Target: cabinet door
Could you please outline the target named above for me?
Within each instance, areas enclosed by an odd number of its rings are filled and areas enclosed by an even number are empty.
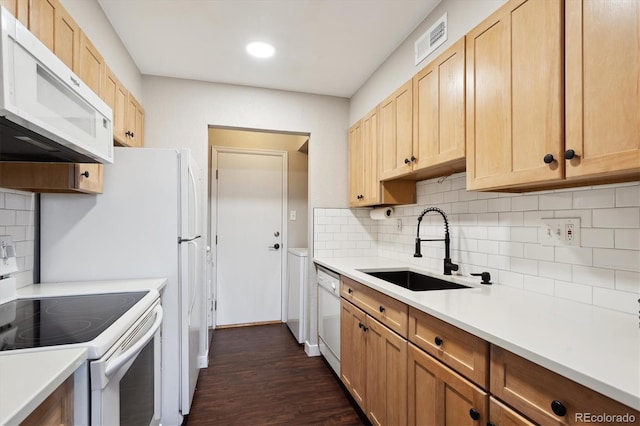
[[[367,374],[366,389],[367,401],[367,415],[374,425],[406,425],[407,416],[407,341],[396,334],[371,317],[367,316],[366,342],[367,346],[366,366]]]
[[[563,35],[562,30],[563,2],[539,0],[511,0],[467,34],[466,49],[467,189],[505,188],[560,180],[564,178],[563,144]],[[543,159],[550,153],[554,160],[547,165]]]
[[[81,32],[80,37],[80,49],[78,75],[97,95],[102,97],[102,90],[103,80],[106,76],[106,65],[104,59],[85,34]]]
[[[510,408],[504,405],[491,396],[489,399],[490,403],[489,412],[489,420],[488,425],[501,426],[533,426],[534,424]]]
[[[385,180],[409,174],[412,170],[412,136],[413,128],[412,121],[413,117],[412,108],[412,79],[402,86],[380,104],[381,171],[380,179]]]
[[[29,16],[30,0],[0,0],[0,5],[3,6],[27,28],[29,27]]]
[[[74,421],[73,417],[74,381],[73,377],[70,377],[62,384],[37,407],[21,424],[23,426],[60,425],[73,425]]]
[[[115,142],[120,145],[127,145],[129,141],[125,134],[127,129],[128,109],[128,92],[113,73],[107,66],[106,75],[103,84],[103,100],[111,107],[113,114],[113,137]]]
[[[340,368],[341,378],[344,384],[360,407],[366,412],[366,343],[365,332],[366,322],[365,313],[347,301],[341,298],[341,315],[340,354],[341,364]]]
[[[363,194],[362,205],[375,205],[380,203],[380,183],[378,175],[379,166],[378,165],[379,133],[379,110],[377,106],[362,119],[362,130],[363,152],[362,166],[363,168]]]
[[[55,21],[56,9],[60,6],[57,0],[32,0],[29,12],[29,30],[46,46],[54,53],[55,39]]]
[[[413,82],[413,153],[416,158],[412,170],[416,172],[429,168],[443,167],[449,165],[452,171],[463,170],[465,166],[465,45],[464,37],[428,65],[415,76]]]
[[[364,166],[363,162],[364,156],[363,152],[362,129],[362,121],[357,121],[349,130],[348,146],[349,166],[349,200],[350,206],[358,206],[362,204],[363,192]]]
[[[443,425],[460,426],[471,425],[478,426],[486,424],[488,411],[488,394],[441,363],[411,344],[408,344],[408,425]]]
[[[127,145],[134,147],[143,147],[144,113],[142,107],[130,92],[128,95],[128,103],[127,112],[128,116],[127,125],[129,133],[124,132],[127,137]]]
[[[566,149],[574,151],[576,156],[566,162],[566,178],[578,178],[605,174],[610,176],[635,174],[636,180],[640,169],[640,37],[640,1],[566,0],[566,48]]]
[[[79,69],[80,37],[80,29],[78,25],[60,4],[55,10],[54,47],[54,52],[73,72],[78,73]]]

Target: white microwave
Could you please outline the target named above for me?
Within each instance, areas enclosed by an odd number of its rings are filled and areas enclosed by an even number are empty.
[[[5,9],[0,6],[0,161],[49,161],[113,163],[113,152],[112,110],[57,57]]]

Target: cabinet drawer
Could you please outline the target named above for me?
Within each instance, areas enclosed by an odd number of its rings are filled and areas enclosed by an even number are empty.
[[[484,388],[488,388],[488,381],[489,345],[486,341],[414,308],[409,308],[409,340],[425,351]]]
[[[487,424],[498,426],[534,426],[535,424],[508,407],[504,405],[494,398],[490,396],[489,401],[489,421]]]
[[[37,162],[0,162],[0,187],[5,188],[27,191],[49,193],[102,193],[103,187],[103,164],[91,163],[59,163]]]
[[[491,378],[490,389],[492,394],[533,420],[537,423],[547,425],[575,425],[585,423],[585,415],[596,416],[605,414],[610,416],[623,415],[627,414],[635,416],[636,421],[640,418],[640,413],[626,406],[600,394],[534,363],[496,346],[491,345]]]
[[[368,314],[396,332],[406,338],[407,334],[408,310],[407,305],[368,287],[353,280],[347,277],[341,276],[341,296],[360,308]]]

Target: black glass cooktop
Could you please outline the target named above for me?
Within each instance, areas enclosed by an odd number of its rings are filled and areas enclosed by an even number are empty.
[[[122,293],[99,294],[29,299],[20,299],[0,305],[0,351],[4,351],[79,343],[91,341],[104,331],[129,309],[145,296],[146,292],[128,292]]]

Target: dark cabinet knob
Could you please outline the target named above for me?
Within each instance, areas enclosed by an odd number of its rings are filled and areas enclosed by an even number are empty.
[[[379,305],[379,311],[382,313],[386,312],[385,311],[385,307],[381,305],[380,307]]]
[[[438,336],[436,336],[434,340],[434,342],[437,346],[441,346],[443,342],[443,340]]]
[[[365,326],[364,325],[363,330],[365,333],[368,331],[369,327]]]
[[[469,413],[470,417],[474,420],[478,420],[480,417],[480,413],[476,410],[473,408],[472,407],[469,411]]]
[[[89,178],[90,175],[88,171],[84,171],[86,172],[81,173],[81,176],[84,176],[85,178]]]
[[[359,323],[359,328],[362,329],[364,325],[360,322]]]
[[[411,159],[412,162],[414,162],[418,159],[416,157],[412,155],[410,159]]]
[[[554,413],[556,415],[561,417],[566,415],[567,410],[566,408],[561,401],[557,400],[553,400],[551,404],[551,408]]]
[[[347,292],[349,293],[347,294],[352,294],[353,292],[354,291],[350,288],[348,288]]]
[[[126,131],[125,134],[127,136],[132,137],[133,134],[129,131]]]
[[[546,154],[543,159],[544,163],[549,164],[555,161],[554,156],[551,154]]]
[[[404,161],[405,164],[408,164],[412,161],[407,158],[405,158]]]
[[[567,149],[564,154],[564,158],[567,160],[573,159],[576,155],[575,150],[571,149]]]

